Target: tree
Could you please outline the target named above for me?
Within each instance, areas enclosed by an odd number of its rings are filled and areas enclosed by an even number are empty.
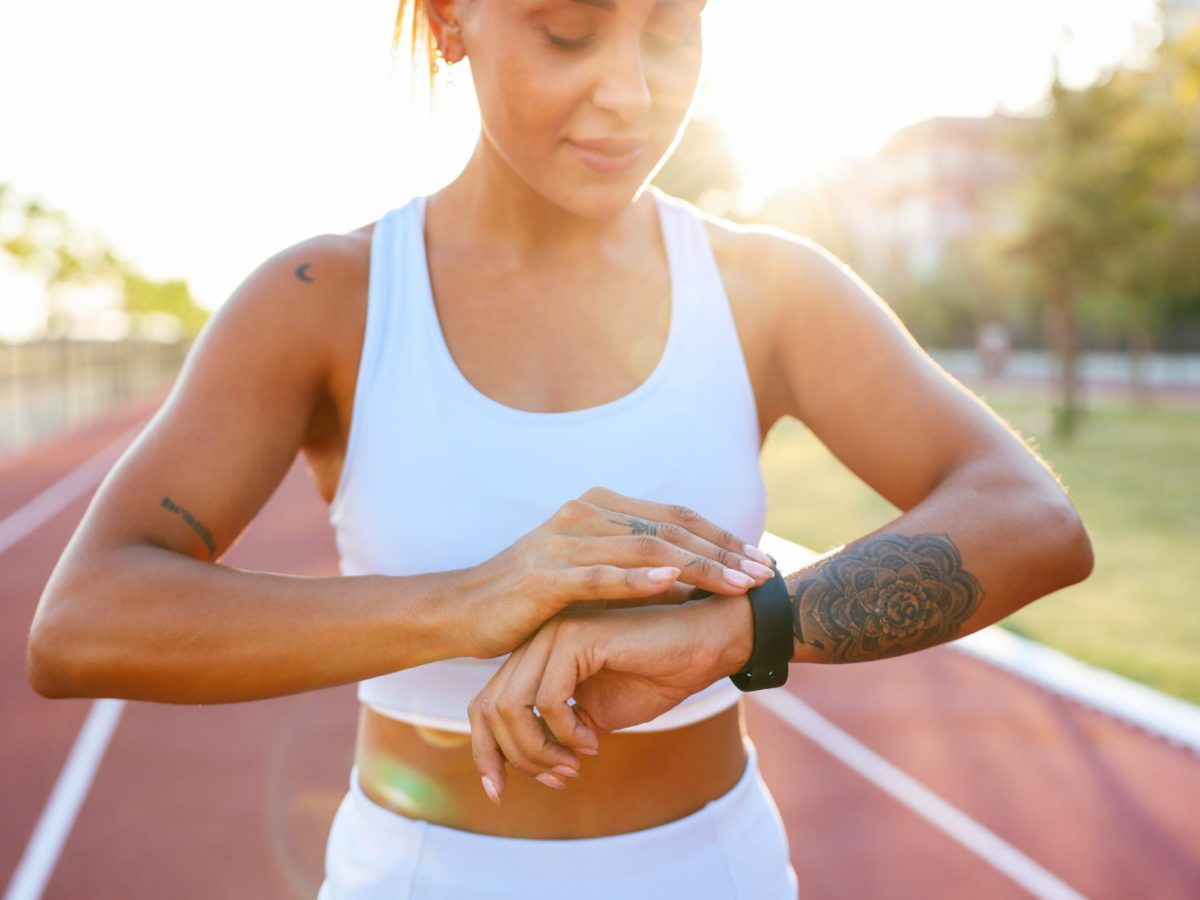
[[[122,296],[125,310],[135,319],[152,312],[166,313],[175,317],[188,335],[195,336],[210,313],[195,302],[184,281],[154,282],[142,276],[132,264],[123,259],[99,236],[75,227],[62,211],[51,209],[36,198],[20,198],[10,183],[0,183],[0,250],[14,259],[20,268],[36,273],[43,279],[48,303],[49,331],[54,335],[64,330],[68,315],[57,302],[59,285],[112,283]]]
[[[153,281],[133,272],[127,272],[123,278],[125,306],[126,311],[136,320],[142,316],[152,313],[167,313],[175,318],[189,337],[197,335],[207,319],[209,314],[207,310],[197,304],[191,294],[186,282],[182,280]]]
[[[1143,404],[1149,400],[1145,372],[1155,333],[1162,330],[1189,300],[1200,305],[1200,266],[1196,262],[1196,249],[1200,244],[1200,27],[1158,47],[1156,66],[1150,71],[1131,69],[1119,72],[1102,90],[1122,93],[1128,113],[1114,127],[1116,142],[1123,152],[1123,169],[1130,173],[1116,183],[1122,191],[1123,242],[1119,250],[1101,261],[1104,289],[1096,292],[1090,312],[1128,333],[1132,350],[1135,394]]]
[[[1080,320],[1125,330],[1142,356],[1148,353],[1152,331],[1164,322],[1174,296],[1195,289],[1195,235],[1200,203],[1196,147],[1200,145],[1196,96],[1200,88],[1198,32],[1192,31],[1185,46],[1164,43],[1150,69],[1116,67],[1088,88],[1077,91],[1066,88],[1056,74],[1049,94],[1052,107],[1042,126],[1024,139],[1032,167],[1019,189],[1023,214],[1017,231],[1002,243],[1001,251],[1022,274],[1030,293],[1045,299],[1051,342],[1060,361],[1060,396],[1056,414],[1056,433],[1065,439],[1073,432],[1080,410],[1076,364]]]

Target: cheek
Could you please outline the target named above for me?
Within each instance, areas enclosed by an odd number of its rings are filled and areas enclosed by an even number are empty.
[[[693,51],[683,52],[651,70],[654,76],[652,84],[656,109],[662,117],[679,119],[683,117],[691,106],[695,97],[701,71],[702,59],[699,47]]]
[[[574,90],[570,80],[547,71],[528,60],[512,58],[492,67],[476,81],[476,89],[483,125],[495,139],[502,141],[516,153],[523,147],[529,150],[557,142],[567,134],[572,115],[587,95]]]

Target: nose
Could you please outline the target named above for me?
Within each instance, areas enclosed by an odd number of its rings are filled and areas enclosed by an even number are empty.
[[[604,68],[592,97],[597,107],[614,111],[625,121],[632,124],[640,120],[651,106],[651,94],[646,80],[641,48],[638,41],[623,41],[601,62]]]

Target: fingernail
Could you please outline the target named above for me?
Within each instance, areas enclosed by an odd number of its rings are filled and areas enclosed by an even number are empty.
[[[770,566],[771,562],[769,557],[765,553],[755,546],[750,544],[744,544],[744,554],[755,560],[765,566]]]
[[[490,800],[496,805],[500,805],[500,798],[496,787],[493,781],[487,776],[482,776],[481,779],[483,787]]]
[[[660,567],[649,571],[648,576],[652,581],[667,582],[675,580],[680,573],[680,569],[676,567]]]
[[[585,754],[585,755],[594,756],[599,754],[599,750],[594,748],[586,747],[577,747],[574,748],[577,752]]]
[[[547,772],[543,772],[536,776],[534,779],[547,786],[559,789],[565,789],[565,783],[555,776]]]
[[[741,567],[744,572],[756,578],[769,578],[773,576],[773,570],[766,566],[761,565],[751,560],[742,560]]]
[[[742,589],[748,588],[754,584],[754,579],[744,573],[728,568],[724,568],[724,580],[734,587]]]
[[[577,770],[565,765],[558,765],[553,767],[551,771],[567,777],[578,777],[579,773]]]

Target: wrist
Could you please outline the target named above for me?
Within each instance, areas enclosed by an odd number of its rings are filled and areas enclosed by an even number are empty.
[[[750,658],[753,648],[754,629],[752,607],[747,593],[736,595],[714,595],[698,600],[689,601],[687,605],[695,607],[709,622],[708,632],[712,637],[719,678],[726,677],[743,669]]]
[[[455,652],[451,656],[489,659],[500,656],[513,648],[501,647],[495,638],[484,626],[490,619],[487,613],[489,607],[495,608],[498,574],[485,563],[443,573],[447,578],[444,591],[438,591],[442,614],[442,634],[454,644]]]

